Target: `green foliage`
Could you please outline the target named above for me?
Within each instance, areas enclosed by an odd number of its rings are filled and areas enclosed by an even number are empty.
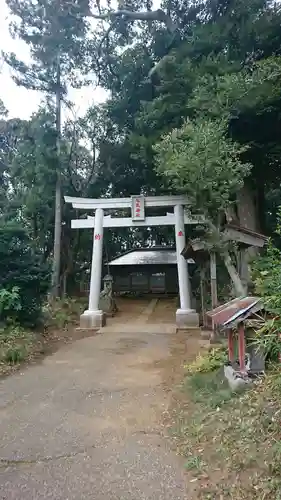
[[[9,317],[9,316],[14,314],[21,310],[22,307],[20,297],[20,291],[18,287],[15,286],[10,290],[3,288],[0,289],[0,318],[4,315]]]
[[[26,348],[23,346],[15,346],[7,349],[5,353],[4,360],[5,362],[11,365],[15,365],[20,363],[24,361],[25,360],[27,355]]]
[[[187,470],[198,470],[202,471],[204,468],[205,464],[201,457],[199,456],[191,456],[186,460],[184,464],[184,468]]]
[[[252,275],[257,294],[262,297],[269,312],[275,315],[279,315],[281,311],[281,251],[273,245],[272,241],[269,239],[266,249],[265,254],[262,255],[252,263]]]
[[[268,373],[265,379],[255,384],[251,390],[234,396],[227,387],[223,387],[222,374],[217,372],[210,374],[196,374],[196,384],[190,385],[190,377],[187,377],[185,388],[186,392],[180,396],[179,403],[172,413],[173,429],[173,437],[177,439],[176,443],[178,452],[186,459],[188,478],[191,482],[198,477],[198,466],[204,462],[202,488],[203,497],[212,499],[223,497],[241,500],[256,498],[267,500],[278,499],[281,485],[280,478],[280,390],[281,384],[279,367],[276,371]],[[204,479],[208,475],[208,486]]]
[[[83,298],[78,299],[67,297],[62,298],[64,299],[58,299],[46,304],[43,309],[45,318],[45,326],[53,328],[62,329],[67,328],[67,326],[76,322],[81,314],[85,310],[86,304],[87,299]]]
[[[267,359],[277,363],[278,357],[281,352],[281,341],[279,337],[281,322],[278,317],[266,321],[263,327],[256,331],[256,336],[253,342],[253,344],[257,346],[258,349],[262,350],[262,351]]]
[[[272,241],[269,239],[265,254],[260,256],[252,265],[253,280],[256,288],[256,292],[263,300],[266,312],[269,317],[262,328],[257,331],[257,336],[255,341],[256,345],[264,351],[267,357],[276,361],[281,351],[281,341],[280,337],[281,327],[281,251],[273,245]],[[280,208],[277,229],[277,233],[280,234]]]
[[[218,211],[223,211],[232,203],[232,198],[242,186],[244,177],[250,173],[251,164],[241,162],[240,156],[246,149],[226,137],[226,122],[222,120],[213,121],[209,120],[199,120],[188,121],[179,129],[174,130],[162,139],[155,147],[157,158],[158,170],[167,177],[171,186],[177,191],[185,192],[190,199],[192,210],[217,216]]]
[[[166,194],[172,191],[187,193],[191,197],[193,211],[204,211],[217,224],[217,215],[235,200],[236,192],[246,179],[258,195],[259,215],[262,231],[272,234],[277,204],[280,200],[281,158],[280,134],[281,96],[280,82],[281,8],[268,0],[221,0],[201,2],[181,0],[163,3],[163,8],[178,25],[173,36],[162,22],[133,20],[126,17],[97,21],[94,32],[90,31],[88,22],[89,4],[87,0],[78,2],[50,0],[9,0],[13,34],[27,43],[31,53],[30,61],[26,65],[14,54],[5,54],[18,84],[45,91],[48,100],[30,120],[8,119],[5,108],[0,101],[0,210],[7,220],[16,219],[28,230],[32,245],[47,263],[53,257],[55,212],[54,207],[56,176],[59,167],[62,193],[77,196],[128,196],[142,192],[149,194]],[[77,216],[70,207],[62,207],[61,278],[67,292],[73,290],[89,263],[92,242],[90,232],[72,232],[69,220]],[[101,106],[92,106],[83,118],[68,119],[61,131],[60,151],[57,155],[57,136],[53,97],[57,92],[61,101],[69,106],[68,91],[71,86],[78,87],[90,79],[109,90],[109,99]],[[113,256],[124,249],[150,240],[173,243],[173,235],[165,228],[155,236],[155,230],[121,230],[106,233],[107,254]],[[135,14],[150,8],[146,2],[139,0],[125,4]],[[99,3],[91,4],[91,11],[99,15]],[[101,5],[101,13],[108,13],[109,6]],[[149,73],[156,62],[156,71]]]
[[[225,379],[223,372],[223,367],[228,358],[226,348],[224,347],[219,347],[200,354],[192,362],[185,366],[186,371],[185,386],[189,391],[194,401],[208,407],[215,408],[219,407],[231,399],[233,395]]]
[[[13,77],[16,83],[28,89],[44,91],[55,116],[55,154],[53,158],[53,175],[55,179],[55,195],[53,200],[55,209],[54,226],[53,264],[52,285],[50,292],[52,296],[58,296],[60,288],[62,225],[62,199],[61,142],[61,117],[62,101],[66,98],[69,86],[78,88],[87,83],[83,75],[87,61],[85,39],[87,28],[86,18],[89,14],[89,4],[87,0],[83,0],[75,3],[67,1],[62,3],[57,0],[45,0],[41,1],[26,0],[22,2],[15,0],[7,0],[13,19],[11,26],[13,35],[24,41],[29,47],[31,56],[28,64],[17,58],[16,53],[4,54],[5,60],[13,70]]]
[[[280,90],[281,58],[273,56],[258,62],[251,68],[246,67],[238,72],[235,66],[227,68],[227,73],[221,65],[225,62],[220,58],[208,58],[208,65],[205,61],[206,68],[210,71],[202,73],[198,78],[190,100],[190,107],[200,116],[204,115],[216,119],[224,117],[227,120],[234,118],[238,118],[240,113],[246,113],[254,109],[259,113],[270,105],[279,94]]]
[[[41,307],[48,288],[49,270],[47,265],[42,263],[42,258],[38,252],[33,249],[32,244],[25,230],[17,222],[6,222],[0,219],[0,287],[6,291],[2,293],[2,299],[5,300],[1,313],[2,321],[11,316],[21,324],[34,325],[38,320],[41,313]],[[7,295],[7,290],[11,293]]]
[[[229,386],[224,376],[223,370],[220,366],[220,369],[217,369],[210,372],[204,372],[202,373],[198,372],[188,376],[185,381],[185,385],[189,392],[194,402],[202,404],[204,407],[216,409],[220,407],[231,400],[235,395]]]
[[[86,54],[84,39],[86,31],[86,22],[85,18],[89,10],[89,5],[87,0],[74,3],[70,1],[60,2],[56,0],[49,0],[37,1],[27,0],[20,2],[13,0],[8,0],[7,4],[13,17],[11,28],[14,36],[19,38],[29,45],[31,56],[31,62],[28,66],[13,53],[5,55],[5,59],[15,72],[15,79],[16,83],[31,89],[44,91],[50,94],[55,94],[58,81],[57,76],[58,60],[62,79],[61,93],[65,92],[69,81],[75,86],[80,86],[81,82],[77,69],[83,69]]]
[[[227,356],[226,349],[222,347],[223,348],[214,348],[208,351],[203,354],[199,354],[196,359],[186,366],[187,373],[191,375],[198,373],[208,373],[216,370],[222,367],[227,360]]]
[[[7,116],[8,112],[6,108],[5,107],[4,103],[3,102],[1,98],[0,101],[0,116],[1,120],[2,118]]]
[[[35,340],[34,336],[31,332],[20,327],[14,325],[10,325],[10,326],[0,329],[0,372],[1,370],[1,365],[16,365],[26,360],[31,352]]]

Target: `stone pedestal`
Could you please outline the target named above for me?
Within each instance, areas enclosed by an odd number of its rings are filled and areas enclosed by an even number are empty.
[[[106,320],[105,314],[101,310],[93,311],[86,310],[80,317],[80,328],[83,329],[98,329],[104,326],[105,326]]]
[[[184,310],[179,308],[176,312],[176,325],[178,329],[186,329],[199,328],[199,317],[198,313],[194,310],[190,309]]]

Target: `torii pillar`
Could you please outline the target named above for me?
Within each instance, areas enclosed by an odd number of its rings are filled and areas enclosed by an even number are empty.
[[[191,290],[188,272],[188,265],[186,260],[182,254],[185,244],[184,209],[182,205],[175,205],[174,209],[175,219],[175,234],[177,258],[178,281],[179,285],[180,307],[176,312],[176,324],[179,329],[199,328],[199,315],[195,310],[191,308]]]
[[[89,303],[88,308],[80,317],[80,328],[91,329],[101,328],[105,323],[105,316],[102,310],[99,310],[99,302],[101,287],[102,261],[103,247],[103,228],[104,210],[101,208],[97,208],[95,214],[95,221],[93,245],[91,271],[90,284]]]

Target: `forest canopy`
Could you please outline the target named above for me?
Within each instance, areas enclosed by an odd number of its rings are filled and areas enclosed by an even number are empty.
[[[81,1],[60,3],[56,0],[6,0],[12,16],[11,28],[13,35],[29,45],[31,60],[27,65],[14,53],[3,53],[5,64],[9,65],[17,85],[42,91],[42,101],[39,110],[27,120],[10,118],[4,104],[5,96],[3,88],[0,104],[0,215],[2,223],[10,222],[26,229],[30,250],[35,252],[43,266],[53,266],[51,294],[70,293],[89,264],[92,242],[87,231],[71,232],[70,220],[75,217],[73,209],[63,203],[63,195],[95,197],[143,194],[184,193],[190,197],[192,213],[203,212],[218,229],[218,214],[230,213],[239,198],[238,206],[248,203],[249,223],[252,228],[270,236],[274,235],[276,212],[280,203],[281,157],[280,153],[281,65],[281,10],[279,4],[264,0],[209,0],[202,2],[195,0],[165,0],[156,11],[152,2],[129,1],[115,8],[109,3]],[[142,242],[172,243],[172,232],[159,228],[152,230],[112,231],[105,235],[107,257],[111,257]],[[108,98],[104,103],[91,105],[83,116],[61,120],[62,106],[74,107],[69,98],[69,89],[98,84],[108,91]]]

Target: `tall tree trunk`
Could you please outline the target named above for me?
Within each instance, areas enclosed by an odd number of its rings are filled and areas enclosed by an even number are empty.
[[[216,308],[218,306],[217,287],[217,270],[216,257],[216,253],[214,252],[210,252],[210,277],[211,291],[212,309]]]
[[[201,264],[200,267],[200,293],[201,305],[201,309],[202,323],[204,327],[206,324],[206,319],[205,312],[206,314],[205,301],[205,282],[206,268],[204,264]]]
[[[248,180],[246,180],[244,185],[237,196],[237,210],[239,222],[242,227],[258,232],[260,231],[260,224],[256,196],[256,194],[252,186]],[[240,250],[240,274],[243,285],[245,285],[245,292],[247,292],[248,287],[251,283],[250,268],[249,262],[258,255],[259,251],[255,246]]]
[[[58,54],[57,59],[56,91],[56,104],[55,102],[56,110],[56,147],[57,165],[56,178],[55,201],[55,219],[54,238],[53,261],[52,280],[51,297],[55,298],[59,296],[60,282],[60,268],[61,246],[61,236],[62,214],[61,184],[60,159],[61,126],[61,87],[60,54]]]
[[[227,270],[231,279],[233,283],[235,293],[237,297],[245,295],[245,291],[240,277],[235,267],[232,262],[229,252],[224,252],[222,256]]]
[[[259,226],[258,213],[256,204],[255,195],[254,191],[252,187],[249,183],[245,181],[245,183],[237,195],[237,210],[239,222],[242,227],[255,231],[259,231]]]

